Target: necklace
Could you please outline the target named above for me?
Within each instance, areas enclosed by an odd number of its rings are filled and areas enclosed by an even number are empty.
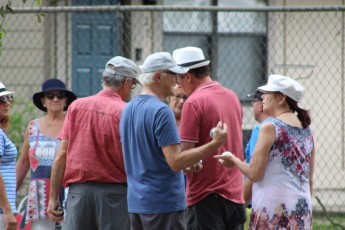
[[[286,110],[288,111],[284,111],[280,113],[275,117],[278,118],[279,118],[279,116],[285,113],[292,113],[292,111],[290,110]]]

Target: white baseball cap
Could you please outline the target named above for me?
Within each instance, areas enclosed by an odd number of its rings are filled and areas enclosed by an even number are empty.
[[[185,47],[183,48],[177,49],[173,51],[173,57],[176,62],[178,65],[186,67],[190,69],[193,69],[209,65],[210,61],[205,59],[202,49],[201,49],[197,47]]]
[[[304,87],[296,81],[291,78],[285,76],[279,75],[270,75],[267,84],[257,88],[261,91],[264,92],[279,92],[289,97],[297,102],[301,100],[304,95]]]
[[[8,91],[5,86],[1,81],[0,84],[0,96],[4,96],[13,94],[16,93],[12,91]]]
[[[138,79],[139,73],[140,75],[140,70],[136,63],[135,63],[129,59],[125,58],[121,56],[115,56],[106,63],[105,68],[103,75],[118,75],[120,76],[133,78],[139,84],[141,84],[139,80]],[[110,69],[109,65],[113,65],[114,69]]]
[[[166,52],[158,52],[148,56],[144,61],[144,62],[140,67],[142,71],[142,73],[149,73],[162,70],[168,70],[173,72],[177,74],[182,74],[187,73],[190,69],[180,66],[179,67],[173,59],[170,53]]]

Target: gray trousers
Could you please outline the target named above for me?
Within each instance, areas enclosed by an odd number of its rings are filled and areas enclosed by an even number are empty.
[[[152,214],[142,214],[130,213],[130,215],[132,230],[186,230],[185,210],[181,210],[179,211],[166,213]]]
[[[127,185],[125,184],[108,183],[86,182],[87,183],[74,184],[70,185],[66,202],[66,217],[63,225],[63,229],[68,230],[130,230],[130,223],[127,202]]]

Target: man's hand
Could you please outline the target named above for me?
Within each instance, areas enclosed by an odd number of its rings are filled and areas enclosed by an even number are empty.
[[[202,160],[200,160],[200,161],[196,163],[192,166],[185,169],[184,171],[187,172],[200,172],[203,167]]]
[[[227,138],[227,127],[226,123],[222,123],[220,120],[215,128],[214,128],[212,137],[214,141],[216,141],[220,143],[220,144],[224,144],[226,142]]]
[[[61,222],[63,219],[63,215],[64,213],[62,209],[60,208],[59,210],[60,205],[58,201],[53,199],[49,199],[49,201],[47,209],[47,213],[50,220],[54,222]]]

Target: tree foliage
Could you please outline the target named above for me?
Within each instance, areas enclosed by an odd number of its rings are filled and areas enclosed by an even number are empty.
[[[3,46],[3,39],[5,34],[5,30],[4,26],[6,17],[6,15],[10,13],[13,14],[14,12],[12,8],[12,5],[11,0],[7,0],[7,1],[4,5],[0,5],[0,56]],[[41,22],[41,17],[44,16],[40,11],[42,6],[44,5],[44,0],[34,0],[36,5],[41,7],[39,9],[39,10],[36,15],[37,17],[38,22]],[[23,4],[25,4],[27,0],[22,0]]]
[[[28,103],[22,98],[16,98],[15,102],[12,107],[16,107],[15,111],[17,112],[11,112],[11,124],[8,131],[10,139],[13,141],[16,146],[19,151],[24,141],[24,135],[28,122],[34,118],[36,114],[35,113],[35,107],[32,102]]]

